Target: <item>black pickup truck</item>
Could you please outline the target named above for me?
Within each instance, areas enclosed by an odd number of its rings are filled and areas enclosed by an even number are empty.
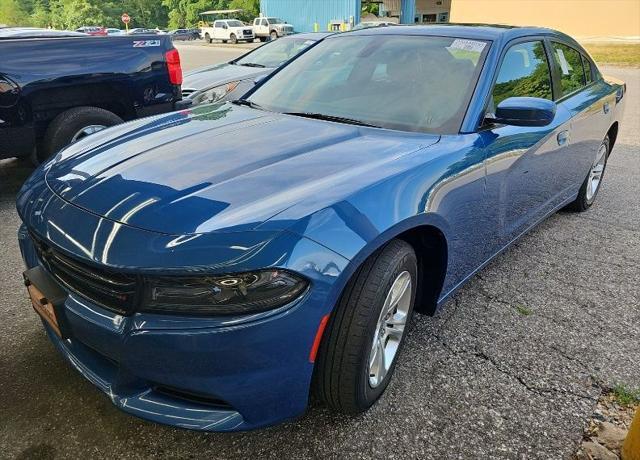
[[[28,29],[0,29],[0,159],[12,157],[29,157],[37,162],[42,161],[68,144],[103,128],[140,117],[171,111],[181,96],[182,73],[178,51],[173,47],[170,35],[93,37],[71,32],[39,31]]]

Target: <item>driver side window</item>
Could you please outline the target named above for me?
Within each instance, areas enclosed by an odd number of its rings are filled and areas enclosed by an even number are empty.
[[[505,99],[511,97],[537,97],[552,100],[552,91],[550,70],[543,42],[539,41],[516,43],[507,51],[503,59],[493,92],[493,107],[489,107],[492,113],[498,104]]]

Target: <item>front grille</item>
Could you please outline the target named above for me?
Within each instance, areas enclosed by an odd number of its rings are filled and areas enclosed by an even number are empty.
[[[167,386],[158,386],[154,388],[156,392],[172,398],[182,399],[183,400],[202,405],[212,406],[217,409],[224,410],[233,410],[232,406],[228,403],[220,399],[206,395],[203,395],[196,393],[186,391]]]
[[[76,259],[67,256],[52,248],[36,236],[31,235],[33,241],[40,260],[50,274],[69,290],[109,310],[125,315],[132,313],[139,297],[139,279],[134,275],[124,274],[87,264]]]
[[[249,30],[244,30],[244,35],[248,36],[253,34],[252,30],[248,29]]]
[[[188,98],[191,94],[195,92],[197,90],[193,89],[183,88],[181,91],[182,97],[183,99]]]

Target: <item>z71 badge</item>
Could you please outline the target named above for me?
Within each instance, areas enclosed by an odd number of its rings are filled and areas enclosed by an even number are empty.
[[[133,43],[133,47],[159,47],[160,45],[160,40],[134,40]]]

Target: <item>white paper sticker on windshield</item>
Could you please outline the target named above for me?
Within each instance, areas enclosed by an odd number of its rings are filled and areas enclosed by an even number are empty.
[[[563,49],[556,48],[556,52],[558,56],[563,76],[564,75],[569,75],[570,67],[570,66],[567,61],[562,50]]]
[[[486,44],[485,42],[473,40],[463,39],[455,39],[452,43],[448,48],[451,49],[457,49],[475,52],[481,53],[484,48]]]

